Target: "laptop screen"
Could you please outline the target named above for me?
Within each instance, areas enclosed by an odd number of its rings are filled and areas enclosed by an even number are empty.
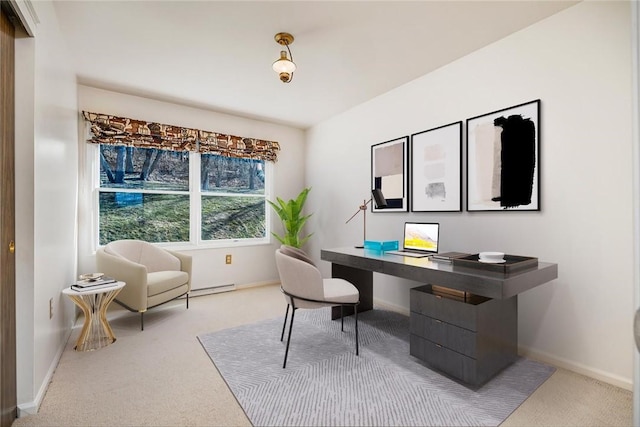
[[[404,240],[403,244],[405,249],[431,253],[438,253],[439,228],[439,223],[422,223],[406,222],[404,230]]]

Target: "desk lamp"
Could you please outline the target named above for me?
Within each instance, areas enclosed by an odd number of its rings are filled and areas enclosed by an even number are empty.
[[[358,209],[345,223],[349,223],[352,219],[356,217],[361,210],[363,213],[363,245],[359,246],[356,246],[356,248],[364,248],[364,243],[366,240],[366,215],[367,207],[372,200],[374,200],[377,209],[382,209],[387,207],[386,199],[384,198],[383,194],[380,189],[372,189],[372,197],[368,201],[364,200],[362,205],[360,205]]]

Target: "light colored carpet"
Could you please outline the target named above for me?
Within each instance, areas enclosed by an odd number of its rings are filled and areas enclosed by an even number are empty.
[[[565,370],[559,369],[556,373],[548,380],[504,422],[501,426],[574,426],[578,427],[621,426],[632,426],[632,392]]]
[[[139,331],[139,316],[112,304],[108,317],[117,339],[114,344],[94,352],[81,353],[73,351],[73,345],[80,331],[82,319],[78,321],[51,381],[38,414],[19,418],[13,426],[137,426],[142,425],[165,426],[249,426],[250,422],[197,340],[198,335],[283,316],[286,305],[277,285],[191,298],[189,311],[185,309],[184,301],[176,301],[149,311],[145,316],[145,331]],[[558,370],[526,400],[503,424],[511,426],[566,426],[575,425],[632,426],[632,393],[561,369]]]
[[[257,426],[450,426],[497,426],[553,373],[553,367],[521,358],[483,386],[474,390],[433,371],[409,355],[409,317],[400,314],[378,309],[361,313],[359,317],[360,355],[355,355],[353,317],[346,318],[344,332],[340,332],[340,321],[330,321],[330,308],[314,310],[298,310],[295,317],[287,369],[282,368],[285,344],[280,341],[281,317],[199,336],[200,341],[238,399],[253,424]]]

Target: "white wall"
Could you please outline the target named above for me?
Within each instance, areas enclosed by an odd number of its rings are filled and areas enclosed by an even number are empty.
[[[370,145],[536,99],[541,99],[541,212],[379,213],[367,215],[369,239],[399,239],[404,220],[440,221],[442,250],[468,251],[499,250],[559,264],[559,279],[519,295],[519,342],[522,352],[630,389],[632,381],[632,323],[633,307],[632,270],[631,55],[630,6],[628,2],[583,2],[310,129],[307,135],[306,183],[314,187],[309,199],[310,231],[317,231],[310,244],[311,254],[318,259],[320,248],[347,246],[362,242],[362,220],[344,225],[370,191]],[[418,283],[375,274],[374,297],[408,312],[409,289]],[[329,274],[329,263],[321,263],[325,276]]]
[[[76,76],[69,67],[70,58],[61,37],[52,3],[48,2],[33,2],[40,23],[33,27],[34,38],[17,39],[16,44],[16,255],[17,391],[20,411],[34,412],[39,404],[67,339],[73,315],[71,304],[59,292],[74,279],[76,272],[77,143]],[[53,299],[53,319],[49,318],[49,299]]]
[[[34,148],[34,100],[35,41],[32,37],[15,40],[16,89],[15,178],[15,199],[16,217],[15,221],[16,243],[16,283],[17,381],[17,404],[32,401],[34,397],[33,365],[34,361],[34,320],[33,316],[34,286]]]
[[[632,152],[633,174],[633,219],[634,225],[633,234],[634,238],[633,245],[634,258],[633,275],[634,299],[634,310],[640,310],[640,115],[640,69],[640,32],[638,26],[640,22],[640,9],[637,2],[631,2],[631,19],[632,71]],[[633,361],[633,425],[640,425],[640,353],[636,342]],[[634,319],[634,338],[640,331],[636,330],[637,326]]]
[[[154,100],[122,94],[86,86],[78,86],[79,110],[84,110],[207,130],[230,134],[276,141],[280,143],[281,149],[278,154],[278,161],[273,165],[274,177],[271,199],[277,196],[287,199],[295,197],[302,190],[304,182],[304,132],[298,129]],[[226,284],[247,285],[279,281],[273,255],[276,245],[274,244],[251,246],[237,246],[225,248],[186,250],[178,249],[193,256],[193,273],[192,288],[197,289]],[[81,191],[79,229],[80,227],[79,270],[85,272],[95,271],[95,256],[92,243],[90,239],[91,219],[89,194],[85,191]],[[271,225],[276,232],[281,233],[280,221],[276,215],[271,215]],[[233,263],[229,265],[225,264],[225,254],[232,254]],[[81,137],[81,152],[86,145]],[[81,188],[89,179],[81,179]],[[80,123],[80,128],[84,129],[84,123]],[[84,164],[79,168],[84,171]]]

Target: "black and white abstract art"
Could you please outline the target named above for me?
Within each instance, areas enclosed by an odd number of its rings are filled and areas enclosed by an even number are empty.
[[[467,211],[476,211],[515,210],[536,211],[540,210],[540,187],[539,183],[540,169],[540,100],[536,100],[468,119],[466,124],[467,140]]]
[[[371,147],[372,189],[380,189],[387,203],[387,207],[379,208],[373,202],[371,205],[372,212],[379,212],[408,211],[407,172],[407,157],[408,136],[404,136],[396,139],[376,144]]]
[[[410,151],[411,155],[411,212],[434,212],[461,211],[462,201],[462,121],[454,123],[411,135]]]

